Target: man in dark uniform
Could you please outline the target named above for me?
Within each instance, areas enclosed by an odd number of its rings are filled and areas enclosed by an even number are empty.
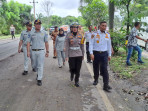
[[[107,68],[108,63],[108,59],[110,62],[111,58],[111,43],[110,34],[108,34],[106,30],[107,25],[108,24],[104,21],[100,23],[100,30],[99,30],[93,34],[91,38],[90,42],[89,46],[90,45],[89,49],[91,56],[91,58],[93,61],[94,78],[94,82],[93,85],[97,85],[98,84],[99,72],[99,65],[101,64],[102,71],[101,71],[102,73],[104,85],[103,90],[108,91],[106,92],[110,92],[111,87],[109,85],[109,76]]]

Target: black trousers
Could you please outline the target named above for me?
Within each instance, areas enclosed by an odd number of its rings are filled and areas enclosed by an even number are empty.
[[[108,62],[108,55],[107,51],[105,52],[99,53],[101,52],[95,51],[93,52],[94,54],[93,68],[94,74],[94,78],[97,82],[98,81],[99,75],[99,69],[102,74],[103,78],[103,80],[104,84],[107,85],[109,84],[109,76],[107,68]],[[100,69],[101,67],[101,71]]]
[[[91,61],[89,49],[89,42],[86,42],[86,48],[87,60],[89,63]]]
[[[70,71],[73,76],[75,73],[75,82],[79,82],[80,72],[81,67],[82,63],[82,58],[84,57],[81,56],[79,57],[70,57],[69,59]]]
[[[14,31],[11,31],[12,39],[15,38]]]

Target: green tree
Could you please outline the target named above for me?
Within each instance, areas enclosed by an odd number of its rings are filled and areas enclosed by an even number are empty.
[[[87,21],[86,25],[90,25],[91,24],[95,25],[99,23],[98,22],[105,20],[107,21],[108,19],[108,10],[107,6],[104,1],[100,0],[92,0],[91,3],[87,3],[87,5],[83,6],[80,7],[79,10],[81,13],[83,18]]]

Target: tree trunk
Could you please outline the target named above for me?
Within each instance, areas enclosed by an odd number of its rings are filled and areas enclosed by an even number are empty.
[[[127,23],[127,35],[129,35],[129,31],[130,23],[130,17],[129,13],[130,15],[129,7],[131,0],[129,0],[126,6],[127,6],[127,17],[128,15]]]
[[[113,31],[114,25],[114,14],[115,10],[114,3],[115,2],[109,1],[109,30],[112,31]]]

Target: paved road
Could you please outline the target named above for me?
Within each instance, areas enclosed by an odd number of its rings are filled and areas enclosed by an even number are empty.
[[[12,40],[13,39],[1,40],[0,41],[0,60],[4,59],[12,55],[16,54],[19,40],[18,39],[17,37],[16,39]]]
[[[80,84],[81,87],[79,88],[74,87],[73,82],[69,81],[68,63],[62,70],[58,68],[57,59],[53,59],[52,49],[52,41],[49,42],[50,46],[50,57],[45,59],[45,63],[43,83],[43,87],[38,87],[36,84],[36,73],[32,72],[32,68],[29,68],[29,74],[26,76],[22,76],[21,74],[23,71],[23,53],[19,54],[15,52],[17,52],[18,40],[12,42],[10,41],[1,42],[1,46],[2,46],[0,51],[7,54],[8,58],[0,61],[0,111],[133,111],[127,107],[127,103],[125,103],[118,93],[113,89],[112,94],[106,94],[102,89],[102,79],[100,78],[101,86],[99,83],[96,87],[92,85],[93,80],[92,77],[93,76],[92,69],[92,64],[87,64],[83,61],[81,73]],[[0,59],[5,55],[2,53]],[[12,56],[9,55],[15,54]],[[7,53],[4,51],[8,51]]]

